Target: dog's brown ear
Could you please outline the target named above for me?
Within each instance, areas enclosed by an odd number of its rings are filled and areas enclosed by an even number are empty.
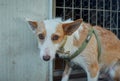
[[[38,25],[37,21],[28,21],[28,22],[30,25],[32,29],[33,30],[37,29]]]
[[[79,19],[75,21],[70,23],[66,23],[62,24],[63,30],[65,35],[70,35],[74,32],[79,28],[81,23],[83,20],[81,19]]]

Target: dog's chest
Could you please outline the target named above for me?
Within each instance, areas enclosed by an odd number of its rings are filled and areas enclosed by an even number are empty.
[[[71,60],[72,62],[80,66],[84,69],[87,69],[86,66],[87,68],[87,65],[85,61],[84,57],[83,57],[80,55]]]
[[[70,54],[76,53],[75,52],[79,49],[73,45],[73,37],[68,37],[67,41],[64,47],[65,51],[70,51]],[[81,52],[81,54],[71,60],[73,62],[81,66],[81,67],[85,67],[86,66],[85,63],[84,57],[82,56],[83,54]]]

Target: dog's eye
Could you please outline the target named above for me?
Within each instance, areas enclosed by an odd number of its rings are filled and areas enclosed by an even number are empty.
[[[59,38],[59,36],[58,35],[54,35],[52,38],[53,42],[54,40],[58,40]]]
[[[43,34],[40,34],[38,35],[39,39],[43,40],[45,38]]]

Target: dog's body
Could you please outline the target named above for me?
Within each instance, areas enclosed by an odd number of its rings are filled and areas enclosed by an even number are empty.
[[[82,21],[80,18],[79,20],[61,23],[63,22],[56,20],[47,20],[39,23],[30,21],[29,22],[31,26],[39,37],[39,42],[40,54],[41,58],[46,61],[51,60],[54,58],[55,58],[56,51],[57,51],[64,41],[65,36],[67,36],[67,40],[64,46],[65,51],[70,51],[70,54],[73,54],[81,45],[86,38],[88,34],[88,32],[91,27],[91,25],[83,22]],[[111,32],[107,30],[97,26],[92,28],[98,33],[98,35],[101,45],[102,51],[101,49],[101,54],[98,62],[98,46],[96,38],[94,34],[92,36],[87,46],[81,54],[71,60],[72,61],[78,64],[86,71],[87,75],[87,80],[90,81],[97,81],[99,73],[100,70],[109,71],[110,76],[116,81],[120,81],[120,42],[118,38]],[[72,69],[72,68],[67,65],[66,66],[63,76],[62,81],[68,81],[69,75]]]

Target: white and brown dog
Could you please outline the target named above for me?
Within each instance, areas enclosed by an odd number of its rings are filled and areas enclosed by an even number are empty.
[[[70,54],[73,54],[79,48],[86,38],[89,32],[91,25],[82,21],[82,19],[79,19],[75,21],[69,21],[63,22],[59,19],[50,19],[52,20],[47,20],[39,22],[33,21],[29,21],[29,23],[31,26],[31,27],[37,36],[38,37],[38,41],[40,52],[40,58],[46,61],[53,60],[57,51],[63,43],[66,36],[67,36],[67,40],[64,46],[65,51],[70,51]],[[86,71],[87,75],[87,81],[97,81],[100,69],[104,69],[104,71],[109,71],[110,76],[115,80],[113,81],[120,81],[120,40],[111,32],[103,28],[97,26],[93,26],[95,27],[92,27],[98,34],[98,37],[100,41],[101,45],[101,54],[98,62],[98,46],[96,38],[94,34],[93,34],[86,47],[82,52],[81,54],[71,60],[72,61],[78,64]],[[69,75],[72,69],[72,68],[67,65],[66,66],[63,75],[62,81],[68,81]]]

